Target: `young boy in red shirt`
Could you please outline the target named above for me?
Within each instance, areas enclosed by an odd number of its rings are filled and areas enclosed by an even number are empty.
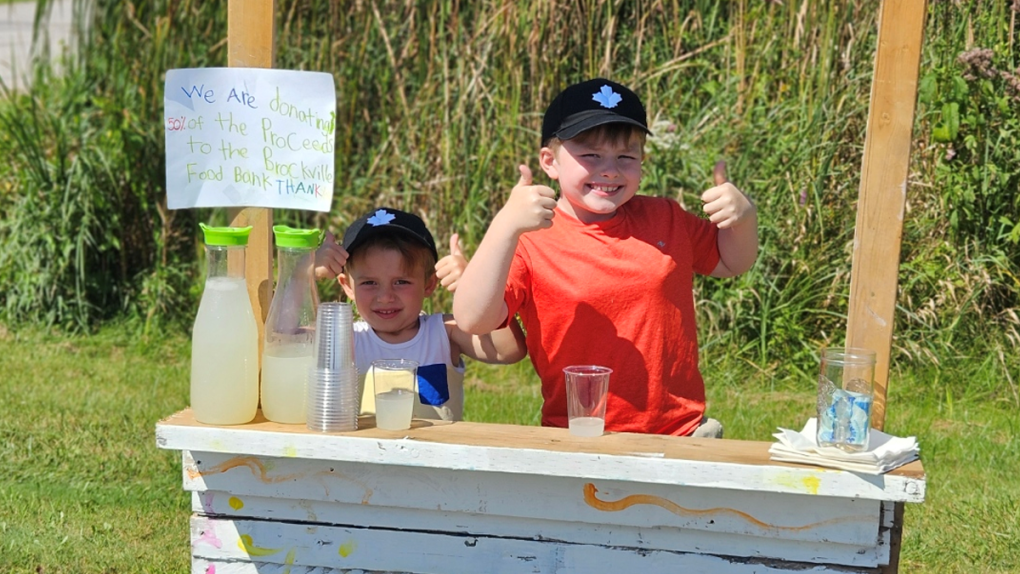
[[[688,213],[673,199],[637,195],[642,172],[643,148],[648,131],[646,111],[636,93],[610,80],[596,79],[569,86],[555,98],[544,114],[539,162],[541,169],[560,186],[559,198],[551,187],[533,184],[530,168],[520,165],[521,176],[504,207],[498,212],[460,280],[453,307],[458,325],[467,332],[483,333],[498,328],[518,314],[526,331],[528,352],[542,382],[544,426],[568,426],[563,367],[592,363],[612,368],[605,430],[696,436],[721,436],[721,425],[705,417],[705,388],[698,366],[698,348],[693,295],[693,273],[727,278],[747,271],[756,259],[758,246],[756,208],[717,168],[716,185],[702,194],[708,221]]]

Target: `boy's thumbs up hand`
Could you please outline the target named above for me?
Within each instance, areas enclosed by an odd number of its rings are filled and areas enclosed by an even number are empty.
[[[704,203],[704,209],[712,221],[722,230],[736,225],[750,214],[755,212],[755,208],[747,196],[745,195],[728,180],[725,161],[720,160],[714,165],[713,174],[715,186],[709,189],[702,194],[701,198]]]
[[[451,255],[459,256],[463,256],[463,251],[459,241],[459,235],[456,233],[452,233],[450,239],[450,245]]]
[[[730,181],[729,180],[726,171],[726,163],[724,160],[720,160],[715,163],[713,170],[714,182],[716,186],[719,186]]]
[[[348,253],[336,242],[335,237],[332,232],[326,231],[325,235],[321,244],[315,252],[314,272],[317,279],[336,279],[342,272],[348,258]]]
[[[459,242],[459,234],[453,233],[450,238],[450,254],[445,256],[438,261],[436,265],[436,273],[441,285],[452,293],[456,290],[456,286],[462,275],[467,265],[467,261]]]
[[[512,190],[509,199],[498,215],[512,229],[519,233],[551,227],[556,205],[556,195],[554,190],[547,186],[533,184],[532,172],[528,166],[523,164],[519,166],[520,176],[519,180]]]

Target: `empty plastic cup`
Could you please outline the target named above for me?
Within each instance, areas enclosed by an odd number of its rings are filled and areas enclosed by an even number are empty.
[[[350,303],[323,303],[318,308],[316,323],[316,339],[314,347],[314,366],[308,369],[305,389],[306,425],[309,430],[321,432],[357,431],[360,398],[359,394],[358,375],[354,360],[353,343],[353,316]]]

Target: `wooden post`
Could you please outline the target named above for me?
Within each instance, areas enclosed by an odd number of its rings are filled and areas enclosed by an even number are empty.
[[[275,0],[228,0],[228,67],[272,68],[275,60]],[[265,321],[271,299],[273,278],[273,260],[271,230],[273,219],[272,209],[248,207],[230,210],[231,226],[253,226],[248,243],[245,274],[259,330],[259,356],[261,361]]]
[[[878,40],[863,159],[852,263],[847,335],[847,345],[876,350],[875,399],[872,422],[875,428],[884,428],[890,352],[897,292],[897,284],[912,131],[917,93],[918,75],[926,12],[926,0],[884,0],[881,7]]]

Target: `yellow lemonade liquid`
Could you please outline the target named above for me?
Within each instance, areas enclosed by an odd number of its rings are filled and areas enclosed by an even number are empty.
[[[415,399],[415,392],[405,389],[396,389],[375,395],[376,407],[376,422],[377,428],[387,430],[403,430],[409,428]]]
[[[263,413],[268,420],[281,423],[296,424],[306,422],[306,384],[310,367],[314,365],[312,344],[276,345],[265,350],[263,357],[261,385],[261,401]]]
[[[573,435],[583,437],[595,437],[602,436],[604,432],[604,419],[597,417],[576,417],[569,420],[569,432]]]
[[[409,428],[411,416],[416,398],[412,371],[406,370],[386,370],[374,368],[370,368],[365,379],[364,394],[373,397],[374,401],[373,407],[376,417],[377,428],[391,430],[401,430]],[[369,409],[369,404],[364,406]]]
[[[223,425],[244,424],[254,419],[258,403],[258,333],[245,281],[241,278],[216,277],[207,280],[193,329],[192,346],[190,403],[196,420],[203,423]]]

